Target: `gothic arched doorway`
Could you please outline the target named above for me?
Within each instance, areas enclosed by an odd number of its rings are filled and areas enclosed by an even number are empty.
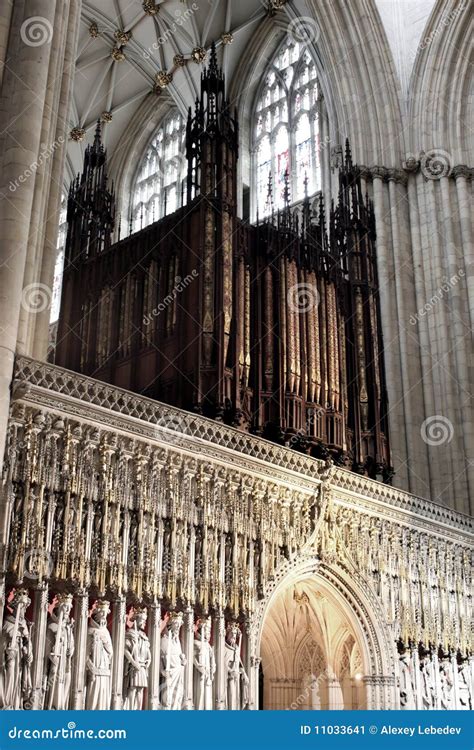
[[[260,699],[264,709],[276,710],[349,709],[385,708],[394,707],[392,692],[393,672],[386,646],[391,639],[377,627],[378,613],[374,611],[368,619],[369,607],[362,600],[362,593],[353,578],[344,590],[342,584],[342,571],[310,563],[301,565],[281,578],[260,609],[260,637],[259,650],[263,675],[263,694]]]

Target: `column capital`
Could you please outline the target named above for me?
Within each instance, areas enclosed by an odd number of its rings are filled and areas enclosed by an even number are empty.
[[[467,166],[468,165],[461,164],[453,167],[451,171],[451,175],[455,180],[459,177],[463,177],[467,180],[472,180],[474,173],[474,169]]]

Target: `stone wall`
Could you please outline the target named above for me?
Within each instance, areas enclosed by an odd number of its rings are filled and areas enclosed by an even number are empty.
[[[440,707],[445,697],[439,675],[456,671],[457,692],[468,671],[466,701],[472,700],[470,651],[472,522],[466,516],[207,419],[178,410],[54,366],[19,357],[16,366],[2,493],[3,592],[6,603],[3,637],[4,648],[17,620],[31,643],[31,692],[20,699],[37,708],[58,699],[48,681],[51,670],[48,632],[67,625],[72,602],[76,611],[69,630],[76,646],[70,657],[71,685],[66,692],[71,707],[100,707],[97,696],[116,709],[131,695],[123,681],[127,644],[145,638],[150,645],[148,662],[140,678],[147,686],[147,694],[132,697],[140,706],[171,708],[160,637],[186,656],[178,702],[187,709],[202,698],[196,683],[195,649],[208,650],[207,629],[218,669],[212,677],[212,707],[257,707],[259,652],[268,604],[275,591],[310,558],[323,579],[339,590],[361,625],[369,654],[366,671],[369,707],[397,706],[397,693],[384,688],[394,679],[416,674],[417,707]],[[97,628],[109,645],[107,691],[92,684],[87,659]],[[232,655],[232,638],[239,644],[243,676],[231,696],[226,688],[227,655]],[[181,641],[169,636],[175,618]],[[140,611],[148,612],[148,625],[142,631]],[[433,705],[424,704],[423,680]],[[30,637],[23,621],[36,623]]]

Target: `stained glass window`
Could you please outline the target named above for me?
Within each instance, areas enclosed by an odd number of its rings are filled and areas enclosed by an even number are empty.
[[[296,202],[304,197],[306,180],[309,196],[321,189],[321,177],[318,102],[318,84],[315,65],[306,45],[292,40],[287,40],[277,53],[268,70],[256,101],[254,123],[254,156],[256,203],[260,215],[269,213],[270,207],[267,197],[269,181],[272,187],[274,208],[281,208],[284,203],[284,183],[286,170],[288,170],[291,202]]]
[[[132,223],[132,231],[136,232],[179,208],[185,199],[185,192],[183,188],[183,182],[185,175],[185,164],[184,147],[185,125],[182,117],[178,113],[174,113],[161,124],[150,143],[141,163],[135,182],[133,191],[131,215]]]

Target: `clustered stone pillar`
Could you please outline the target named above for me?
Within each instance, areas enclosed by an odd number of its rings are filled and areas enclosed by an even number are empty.
[[[0,226],[1,246],[0,269],[0,472],[3,464],[14,356],[16,351],[32,354],[36,313],[49,307],[53,277],[51,256],[55,251],[60,192],[58,188],[63,170],[67,137],[67,117],[74,73],[74,61],[81,3],[68,0],[25,0],[19,3],[9,3],[0,23],[0,63],[0,100]],[[42,348],[34,351],[36,356],[46,357],[47,338],[42,334]],[[41,229],[48,216],[49,220],[47,239]],[[48,279],[41,271],[48,255]],[[5,509],[0,507],[0,528],[4,530],[3,520]],[[21,337],[19,329],[20,315],[23,321]],[[45,243],[48,249],[43,253]]]
[[[396,484],[414,493],[448,505],[463,513],[470,513],[474,488],[474,463],[471,458],[474,441],[474,420],[468,406],[469,390],[469,334],[474,322],[474,256],[472,234],[472,170],[466,166],[446,164],[439,174],[421,151],[419,160],[411,158],[402,169],[379,166],[362,169],[373,194],[377,239],[377,261],[385,363],[390,411],[390,431]]]
[[[85,703],[85,672],[88,616],[88,593],[84,590],[79,590],[76,595],[76,601],[74,613],[75,625],[75,648],[76,656],[72,678],[72,697],[71,708],[75,710],[80,710],[84,709]]]
[[[119,597],[113,601],[112,639],[114,644],[112,679],[112,698],[111,709],[121,710],[123,706],[123,684],[124,662],[125,635],[126,613],[126,602],[124,597]]]
[[[216,659],[215,696],[215,706],[217,710],[222,710],[226,708],[225,689],[226,689],[224,665],[225,633],[225,620],[223,612],[218,612],[214,619],[214,644]]]
[[[149,635],[152,658],[150,669],[148,699],[148,708],[151,710],[158,710],[160,703],[160,652],[161,630],[161,605],[157,603],[153,603],[150,607],[150,616]]]

